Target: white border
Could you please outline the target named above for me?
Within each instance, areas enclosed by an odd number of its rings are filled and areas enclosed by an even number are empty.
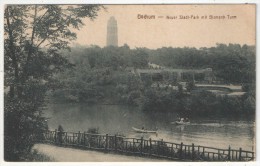
[[[260,45],[257,41],[259,38],[259,34],[257,30],[259,27],[259,20],[260,0],[162,0],[164,1],[156,0],[129,0],[125,1],[121,0],[41,0],[36,2],[35,0],[1,0],[0,5],[0,53],[0,108],[1,112],[0,117],[0,166],[13,165],[19,165],[23,166],[32,165],[42,165],[40,166],[51,165],[92,165],[108,166],[121,165],[127,166],[134,165],[145,165],[154,166],[160,164],[167,166],[169,165],[182,166],[189,166],[193,165],[198,166],[210,165],[215,166],[255,166],[260,165],[260,148],[257,140],[259,140],[259,123],[258,117],[256,120],[256,125],[258,130],[256,132],[256,150],[257,154],[256,158],[256,162],[162,162],[113,162],[65,162],[41,162],[34,163],[22,162],[18,163],[10,162],[5,162],[3,159],[3,119],[4,115],[3,110],[3,88],[4,68],[3,61],[4,57],[3,52],[4,48],[3,43],[4,39],[3,34],[3,25],[4,4],[59,4],[68,4],[66,3],[75,4],[237,4],[250,3],[257,4],[256,9],[256,28],[256,46],[256,55],[257,63],[256,68],[257,74],[256,85],[260,84],[259,79],[260,73],[258,65],[259,63],[259,57],[258,59]],[[260,116],[258,102],[259,104],[259,90],[258,86],[256,88],[256,101],[257,105],[256,110],[256,117]]]

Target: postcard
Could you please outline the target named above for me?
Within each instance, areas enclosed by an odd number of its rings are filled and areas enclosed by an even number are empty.
[[[118,4],[6,4],[4,8],[4,123],[4,163],[13,162],[125,162],[240,162],[251,163],[256,161],[256,4],[250,4]]]

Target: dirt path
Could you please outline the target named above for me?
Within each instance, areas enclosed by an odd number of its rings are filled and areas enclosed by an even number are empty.
[[[167,161],[169,160],[164,160],[145,158],[132,156],[120,155],[108,153],[98,152],[94,151],[82,150],[70,148],[59,147],[51,145],[41,144],[37,144],[32,148],[34,149],[38,151],[38,152],[46,155],[50,157],[55,161],[62,162],[159,162]]]

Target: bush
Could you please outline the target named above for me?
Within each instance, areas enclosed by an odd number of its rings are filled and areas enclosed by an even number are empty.
[[[22,161],[35,162],[50,162],[54,161],[54,159],[44,154],[40,153],[36,150],[34,148],[34,150],[25,156],[21,159]]]
[[[25,155],[31,151],[31,149],[35,142],[35,138],[39,137],[43,131],[47,129],[47,125],[45,119],[41,115],[41,111],[35,108],[31,103],[14,100],[10,100],[9,98],[5,98],[4,117],[4,157],[6,161],[20,161],[21,157]]]

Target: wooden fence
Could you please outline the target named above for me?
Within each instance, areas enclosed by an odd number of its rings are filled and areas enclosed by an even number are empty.
[[[221,149],[210,147],[201,146],[197,146],[193,144],[189,145],[173,143],[169,142],[154,140],[148,140],[141,138],[128,138],[115,135],[114,136],[108,135],[84,133],[60,132],[56,130],[54,131],[47,131],[40,137],[37,139],[45,143],[49,143],[61,146],[68,146],[86,149],[91,149],[105,151],[107,152],[112,151],[116,153],[122,154],[122,153],[135,155],[142,156],[147,156],[160,158],[164,158],[172,160],[201,161],[254,161],[254,152],[242,150],[242,147],[238,150],[231,149],[230,147],[227,149]]]

